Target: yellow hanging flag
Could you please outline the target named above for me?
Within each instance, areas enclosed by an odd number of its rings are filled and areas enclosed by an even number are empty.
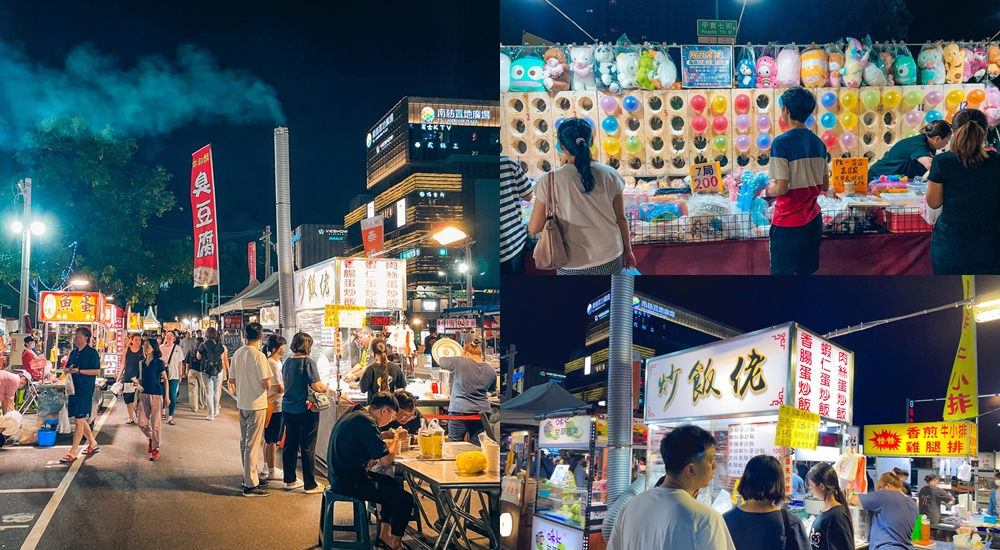
[[[949,381],[943,415],[944,420],[955,420],[969,418],[976,418],[978,414],[978,390],[975,323],[971,307],[965,307],[963,311],[962,330],[958,349]],[[972,276],[963,276],[964,298],[968,299],[974,295]]]

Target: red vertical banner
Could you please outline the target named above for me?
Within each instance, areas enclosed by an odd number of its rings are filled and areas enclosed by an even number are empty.
[[[257,281],[257,274],[256,243],[251,241],[248,245],[248,260],[249,276],[250,282]]]
[[[191,205],[194,227],[194,267],[193,271],[194,287],[219,285],[218,237],[213,164],[210,144],[193,153],[191,180]]]
[[[377,256],[381,254],[383,250],[384,230],[383,216],[375,216],[361,221],[361,225],[364,248],[366,256],[371,257]]]

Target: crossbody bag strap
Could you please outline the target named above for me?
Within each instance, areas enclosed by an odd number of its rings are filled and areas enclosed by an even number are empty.
[[[789,513],[786,508],[781,508],[781,512],[784,528],[785,539],[784,540],[784,550],[788,550],[790,547],[790,540],[793,536],[791,532],[790,522],[788,518]]]
[[[548,188],[549,192],[549,202],[547,206],[547,217],[551,218],[555,218],[556,208],[555,186],[554,183],[554,172],[549,172]]]

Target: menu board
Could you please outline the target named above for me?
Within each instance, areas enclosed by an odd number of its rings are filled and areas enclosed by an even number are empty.
[[[765,454],[773,456],[779,460],[783,458],[782,448],[774,445],[777,428],[777,423],[763,423],[759,424],[735,424],[730,426],[728,437],[727,475],[731,478],[738,478],[742,476],[749,460],[758,455]]]
[[[848,351],[819,336],[799,327],[796,334],[793,356],[795,363],[792,387],[793,395],[792,405],[799,409],[816,413],[822,417],[849,423],[852,421],[852,389],[854,358],[853,352]]]
[[[733,54],[733,47],[728,45],[718,45],[710,46],[706,45],[692,46],[681,46],[682,82],[684,88],[732,88],[733,70],[732,64]]]
[[[395,310],[404,309],[406,305],[406,261],[401,259],[359,259],[350,258],[337,260],[337,283],[336,304],[348,306],[362,306],[372,309]]]

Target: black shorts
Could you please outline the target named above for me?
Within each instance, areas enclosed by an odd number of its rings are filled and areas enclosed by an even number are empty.
[[[91,415],[93,407],[93,391],[91,387],[91,392],[75,393],[72,395],[68,396],[67,411],[70,418],[80,419],[84,419]]]
[[[123,393],[123,399],[126,404],[133,404],[135,401],[135,392],[130,392],[128,393]]]
[[[270,444],[276,444],[280,442],[282,433],[283,424],[281,412],[273,412],[270,421],[265,428],[264,433],[264,442]]]
[[[819,253],[822,231],[822,215],[817,215],[813,220],[803,226],[797,227],[787,227],[771,226],[769,243],[770,269],[772,275],[809,275],[816,272],[819,268]]]

